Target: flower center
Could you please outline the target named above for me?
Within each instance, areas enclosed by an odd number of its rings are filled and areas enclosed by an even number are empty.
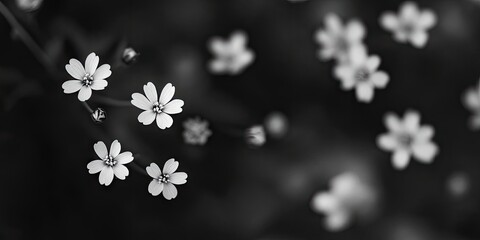
[[[93,76],[88,73],[86,73],[82,79],[81,82],[83,86],[91,86],[93,82]]]
[[[162,183],[167,183],[169,182],[169,178],[170,178],[169,174],[163,174],[157,178],[157,182],[158,181]]]
[[[164,108],[164,105],[157,102],[155,103],[154,104],[152,109],[155,113],[159,114],[157,113],[161,113]]]
[[[413,137],[409,134],[403,133],[405,134],[400,134],[398,137],[398,139],[400,143],[403,147],[410,147],[412,145],[413,141]]]
[[[346,37],[340,37],[337,39],[336,46],[337,50],[340,52],[347,52],[349,48],[349,45],[346,39],[344,38]]]
[[[365,68],[361,68],[357,70],[354,76],[354,79],[358,82],[364,82],[368,80],[370,76],[370,72]]]
[[[111,167],[115,166],[117,162],[111,155],[106,156],[103,160],[104,164]]]
[[[402,24],[401,28],[407,35],[411,35],[415,30],[415,24],[412,22],[406,22]]]

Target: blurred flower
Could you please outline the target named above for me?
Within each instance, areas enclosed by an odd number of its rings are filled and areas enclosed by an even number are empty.
[[[286,133],[288,129],[288,120],[286,116],[283,113],[279,112],[271,112],[266,118],[264,124],[267,133],[271,136],[275,138],[279,138],[283,137]]]
[[[335,59],[341,62],[348,60],[348,54],[351,48],[365,48],[362,42],[365,35],[365,29],[361,22],[354,20],[350,21],[344,26],[342,23],[340,18],[335,14],[330,13],[326,15],[324,20],[325,24],[325,29],[318,29],[315,35],[316,40],[321,46],[319,53],[320,60],[326,60]]]
[[[145,125],[150,125],[156,119],[157,126],[161,129],[163,129],[171,127],[173,123],[173,118],[168,114],[177,114],[182,112],[182,107],[184,104],[183,100],[176,99],[172,100],[173,96],[175,92],[175,87],[170,83],[166,84],[161,93],[160,97],[158,99],[156,88],[154,84],[149,81],[144,87],[145,96],[139,93],[133,93],[131,103],[135,106],[145,111],[142,112],[138,117],[138,121]]]
[[[385,88],[389,80],[389,77],[384,71],[376,71],[380,64],[380,59],[377,55],[368,56],[365,48],[353,48],[349,54],[349,61],[338,63],[334,70],[334,74],[342,83],[342,89],[347,90],[356,89],[356,93],[357,99],[361,102],[368,102],[372,101],[374,94],[374,88]]]
[[[438,152],[438,146],[430,140],[434,134],[434,128],[428,125],[420,126],[420,116],[418,112],[410,110],[405,113],[403,120],[392,113],[385,114],[385,123],[390,133],[381,134],[377,139],[377,143],[380,148],[384,150],[393,152],[392,161],[394,167],[399,170],[406,168],[410,160],[411,154],[420,162],[425,163],[431,163]]]
[[[140,54],[141,53],[136,52],[133,48],[129,47],[123,51],[122,57],[122,61],[126,64],[129,65],[135,62],[138,58]]]
[[[226,74],[235,75],[240,73],[249,65],[254,61],[255,55],[253,51],[246,48],[247,36],[243,31],[237,31],[232,34],[228,40],[223,40],[218,37],[215,37],[210,40],[208,44],[210,49],[215,57],[214,59],[210,61],[209,66],[210,71],[215,74]]]
[[[470,117],[469,124],[470,128],[474,130],[480,129],[480,83],[479,86],[471,88],[468,89],[464,94],[463,102],[465,107],[470,110],[473,114],[474,115]]]
[[[123,165],[130,163],[134,159],[131,152],[126,152],[120,153],[121,148],[121,144],[116,140],[112,142],[109,153],[104,142],[100,141],[94,144],[94,149],[96,153],[100,160],[94,160],[90,162],[87,166],[90,174],[95,174],[100,172],[99,177],[99,181],[101,185],[109,186],[113,179],[114,175],[119,179],[124,180],[129,174],[129,169]]]
[[[24,11],[29,12],[37,10],[41,5],[43,2],[43,0],[16,0],[17,7]]]
[[[403,43],[408,41],[416,47],[420,48],[424,47],[427,42],[428,38],[427,30],[433,27],[436,23],[436,16],[433,11],[429,10],[420,11],[416,3],[412,2],[404,2],[401,6],[398,16],[392,12],[385,12],[380,18],[381,25],[387,30],[393,32],[394,39],[399,42]]]
[[[364,209],[370,209],[374,204],[375,206],[377,196],[373,188],[353,173],[344,173],[333,178],[330,183],[330,191],[317,193],[312,197],[311,205],[314,211],[318,213],[325,214],[325,227],[331,231],[340,231],[348,227],[356,214],[361,214]]]
[[[204,120],[200,120],[202,119],[198,118],[192,118],[188,119],[183,123],[184,129],[183,135],[185,143],[193,145],[204,145],[207,141],[209,137],[212,133],[208,127],[209,125],[208,121]]]
[[[181,185],[187,183],[187,174],[184,172],[174,172],[177,170],[179,163],[172,158],[164,164],[163,173],[157,164],[151,163],[146,169],[147,173],[153,178],[148,187],[148,191],[154,196],[158,196],[159,194],[163,192],[163,196],[168,200],[174,199],[177,195],[177,188],[173,185]]]
[[[109,84],[105,79],[111,75],[110,66],[109,64],[103,64],[97,69],[99,62],[99,58],[96,54],[92,52],[87,57],[85,63],[85,69],[83,66],[77,59],[70,59],[69,64],[65,65],[66,71],[76,80],[69,80],[63,83],[62,86],[64,93],[70,94],[78,91],[78,98],[80,101],[84,101],[88,100],[91,96],[92,90],[103,90]]]
[[[103,122],[106,118],[106,112],[101,108],[97,108],[91,115],[91,116],[94,121],[94,122],[99,123]]]
[[[261,146],[266,142],[266,138],[265,133],[263,126],[259,125],[254,125],[246,130],[245,133],[245,137],[248,144],[252,146],[257,146],[255,147]]]
[[[463,172],[458,172],[451,174],[448,178],[446,186],[447,188],[448,193],[452,195],[454,197],[461,197],[465,195],[468,191],[470,187],[470,182],[469,178],[467,174]]]

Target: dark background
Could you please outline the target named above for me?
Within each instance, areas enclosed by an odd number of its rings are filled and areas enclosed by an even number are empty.
[[[38,12],[26,13],[17,8],[14,1],[3,1],[49,55],[51,70],[47,70],[12,32],[12,28],[4,18],[0,18],[0,99],[1,103],[0,146],[0,239],[310,239],[407,240],[480,239],[479,148],[480,134],[468,129],[467,121],[470,114],[462,105],[461,98],[465,89],[476,84],[479,76],[480,5],[472,0],[417,1],[420,7],[434,10],[439,22],[429,33],[430,38],[425,48],[417,49],[410,45],[397,43],[378,23],[379,15],[387,10],[397,11],[402,1],[344,0],[289,2],[285,0],[217,0],[125,1],[45,0]],[[318,46],[313,39],[315,30],[323,26],[323,17],[331,11],[345,19],[358,18],[368,30],[365,41],[370,53],[378,54],[382,60],[380,68],[389,73],[391,80],[386,89],[375,91],[375,98],[371,104],[358,103],[353,92],[343,92],[332,75],[333,62],[322,62],[316,57]],[[310,200],[314,193],[327,188],[330,177],[352,169],[361,169],[377,183],[381,198],[377,215],[369,221],[357,221],[347,230],[337,233],[327,232],[322,224],[323,217],[310,209]],[[108,187],[98,185],[98,175],[89,175],[85,164],[96,158],[92,145],[100,139],[108,144],[116,138],[122,143],[122,150],[141,155],[135,161],[143,167],[154,161],[161,166],[171,156],[180,162],[179,170],[189,174],[187,184],[178,187],[179,196],[171,201],[149,195],[147,189],[150,179],[129,167],[130,174],[125,181],[116,180]],[[393,170],[389,154],[378,149],[375,142],[377,135],[384,132],[383,117],[388,110],[401,114],[408,109],[420,110],[423,122],[435,126],[434,140],[441,149],[433,164],[423,165],[413,160],[405,171]],[[185,100],[184,112],[175,116],[172,128],[162,131],[154,125],[144,126],[136,121],[140,110],[134,107],[109,107],[97,102],[95,96],[107,96],[128,101],[133,92],[140,92],[149,80],[159,88],[170,81],[176,86],[176,97]],[[94,124],[76,96],[63,94],[61,84],[70,78],[64,67],[70,58],[84,59],[92,50],[100,56],[100,64],[110,63],[113,73],[105,90],[95,92],[89,103],[94,107],[104,107],[109,118],[102,125]],[[254,63],[238,76],[213,76],[206,68],[210,55],[206,44],[212,36],[226,37],[236,29],[243,29],[249,36],[248,46],[257,54]],[[269,139],[262,148],[252,149],[245,144],[240,132],[246,127],[259,123],[272,111],[281,111],[288,117],[290,127],[287,135],[279,140]],[[213,134],[204,147],[185,145],[182,138],[182,120],[197,115],[209,120]],[[450,175],[458,172],[468,177],[469,191],[462,198],[453,198],[445,188]],[[121,61],[121,52],[128,45],[142,53],[137,63],[127,67]]]

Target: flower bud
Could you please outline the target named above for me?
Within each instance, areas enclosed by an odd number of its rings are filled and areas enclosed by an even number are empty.
[[[247,143],[252,146],[257,147],[261,146],[266,142],[266,138],[265,133],[263,126],[259,125],[254,125],[246,130],[245,133],[245,138]]]
[[[208,121],[204,120],[200,120],[202,119],[198,118],[191,118],[187,120],[183,123],[184,129],[183,135],[185,143],[193,145],[204,145],[207,141],[209,137],[212,133],[208,126],[209,125]]]
[[[97,108],[96,110],[92,112],[91,116],[93,121],[96,123],[102,123],[106,118],[106,111],[101,108]]]
[[[35,11],[36,10],[40,7],[43,2],[43,0],[16,0],[16,3],[17,7],[24,11],[29,12]]]
[[[283,113],[279,112],[271,112],[266,118],[264,123],[266,132],[272,137],[276,138],[280,138],[284,136],[288,130],[288,122],[287,118]]]
[[[132,48],[130,46],[123,51],[122,57],[122,61],[126,64],[129,65],[137,61],[138,57],[140,54]]]

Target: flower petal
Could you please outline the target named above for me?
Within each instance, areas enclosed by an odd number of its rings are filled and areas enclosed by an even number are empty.
[[[424,29],[427,29],[433,27],[436,23],[436,16],[434,12],[430,10],[424,10],[420,15],[418,21],[418,25]]]
[[[155,119],[157,115],[156,113],[151,110],[146,110],[139,114],[138,118],[137,116],[138,121],[144,125],[150,125]]]
[[[162,173],[159,167],[156,163],[151,163],[149,167],[148,165],[146,168],[147,173],[153,178],[158,178]]]
[[[334,33],[337,33],[342,31],[343,29],[342,23],[340,19],[336,14],[330,13],[326,15],[324,20],[326,28]]]
[[[169,103],[164,106],[163,112],[170,114],[177,114],[181,112],[182,112],[182,106],[184,105],[184,101],[182,100],[176,99],[169,102]]]
[[[162,90],[159,100],[159,103],[164,105],[166,104],[172,99],[175,92],[175,88],[171,83],[167,83]]]
[[[76,79],[80,80],[84,77],[85,73],[85,69],[84,69],[82,64],[76,59],[71,58],[69,62],[70,63],[65,66],[66,71],[73,77]]]
[[[428,34],[424,31],[417,30],[419,31],[415,31],[410,37],[410,40],[413,45],[418,48],[421,48],[425,46],[427,42],[428,38]]]
[[[105,185],[106,186],[110,185],[113,180],[114,174],[113,168],[111,167],[105,167],[100,173],[99,177],[99,181],[101,185]]]
[[[88,169],[90,174],[94,174],[99,172],[102,171],[105,166],[104,162],[101,160],[93,160],[87,164],[87,169]]]
[[[163,169],[163,173],[165,174],[169,174],[169,175],[175,172],[177,169],[179,165],[179,162],[174,160],[174,158],[172,158],[165,162]]]
[[[346,28],[346,36],[349,42],[356,42],[360,41],[364,38],[365,34],[365,29],[362,23],[356,20],[354,20],[349,22]]]
[[[424,142],[428,141],[432,138],[434,134],[434,130],[432,126],[426,125],[424,125],[419,128],[415,136],[416,136],[416,140],[421,141],[419,142]]]
[[[347,211],[341,210],[343,211],[338,211],[331,214],[326,217],[325,222],[325,226],[328,230],[333,231],[339,231],[347,227],[349,223],[351,220],[351,216]]]
[[[105,89],[105,88],[108,84],[109,83],[105,80],[101,79],[99,80],[95,80],[93,81],[91,86],[90,87],[94,90],[101,90]]]
[[[464,95],[464,103],[466,107],[473,111],[477,111],[480,110],[480,92],[475,88],[471,88],[467,90]]]
[[[380,57],[377,56],[377,55],[373,55],[369,57],[366,60],[365,64],[366,68],[372,72],[375,72],[379,66],[381,61]]]
[[[79,91],[78,95],[78,99],[83,102],[84,101],[88,100],[91,97],[92,93],[92,89],[90,87],[82,86],[80,90]]]
[[[388,130],[394,132],[402,132],[403,130],[403,124],[397,115],[393,113],[387,113],[385,116],[385,124]]]
[[[397,149],[398,147],[398,139],[395,135],[391,134],[381,134],[377,139],[377,146],[383,150],[391,151]]]
[[[138,108],[142,109],[143,110],[152,110],[153,106],[153,104],[143,95],[139,93],[133,93],[131,103]]]
[[[409,162],[410,158],[410,152],[406,150],[403,149],[395,151],[392,157],[392,163],[395,169],[400,170],[402,170],[406,168]]]
[[[413,156],[419,161],[423,163],[431,163],[438,152],[438,148],[435,144],[430,142],[425,142],[427,143],[423,143],[413,144],[412,147]]]
[[[133,157],[131,152],[128,151],[126,152],[121,153],[115,157],[115,159],[118,163],[119,164],[127,164],[134,160],[134,157]]]
[[[144,86],[144,91],[146,95],[146,96],[151,103],[156,103],[157,101],[157,97],[158,97],[155,85],[153,83],[149,82],[145,85]]]
[[[93,76],[94,80],[100,80],[108,78],[112,73],[110,69],[112,67],[108,64],[103,64],[96,70]]]
[[[176,198],[177,194],[178,193],[176,188],[173,184],[169,183],[165,183],[167,184],[164,184],[163,195],[165,198],[165,199],[170,200]]]
[[[400,16],[404,21],[407,20],[416,20],[419,13],[417,4],[413,2],[404,2],[401,7],[400,12]]]
[[[173,120],[171,116],[167,114],[162,112],[163,113],[157,114],[156,119],[157,126],[161,129],[165,129],[171,127],[173,123]]]
[[[76,92],[80,90],[82,86],[82,84],[80,80],[67,80],[69,81],[65,81],[62,85],[62,87],[64,91],[64,93],[68,93],[67,94]]]
[[[156,180],[152,180],[149,185],[148,188],[148,192],[154,196],[158,196],[162,191],[164,187],[164,184]]]
[[[358,83],[356,87],[356,93],[357,99],[361,102],[370,102],[373,98],[374,94],[373,85],[372,85],[368,83]]]
[[[97,68],[99,61],[99,57],[93,52],[87,56],[85,63],[85,69],[86,73],[89,73],[90,75],[94,75],[95,71]]]
[[[128,168],[121,164],[116,164],[113,168],[114,174],[117,178],[123,180],[129,175],[129,171]]]
[[[382,14],[380,18],[380,24],[387,30],[396,30],[399,26],[399,21],[396,15],[392,12],[387,12],[383,14]]]
[[[404,119],[404,126],[407,132],[408,131],[410,133],[415,134],[419,128],[420,126],[420,114],[416,111],[412,110],[408,110],[405,114]]]
[[[319,213],[329,214],[329,213],[337,211],[339,208],[340,204],[338,200],[335,196],[330,193],[326,192],[321,192],[316,194],[315,194],[313,198],[312,199],[311,205],[314,211],[318,212]]]
[[[108,155],[108,151],[104,142],[102,141],[98,141],[98,142],[94,144],[94,150],[97,155],[100,159],[104,159]]]
[[[184,184],[188,181],[187,180],[188,175],[184,172],[175,172],[170,175],[169,181],[174,184],[179,185]]]
[[[114,140],[111,145],[110,149],[110,153],[108,154],[114,158],[116,158],[119,154],[121,150],[121,145],[118,140]]]
[[[371,78],[370,78],[375,87],[380,88],[385,88],[389,81],[389,75],[382,71],[377,71],[379,72],[374,72],[371,76]]]

